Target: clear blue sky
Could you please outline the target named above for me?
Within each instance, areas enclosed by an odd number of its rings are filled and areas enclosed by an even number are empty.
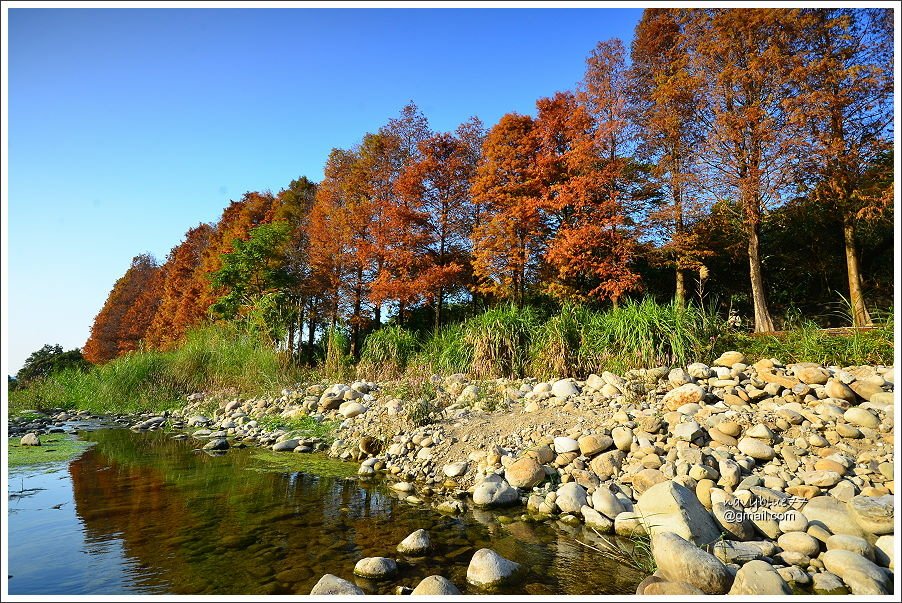
[[[10,9],[9,14],[9,180],[8,265],[9,323],[2,327],[9,346],[9,373],[15,373],[29,354],[46,343],[59,343],[66,349],[83,346],[92,322],[116,279],[125,272],[133,256],[148,251],[162,260],[189,227],[216,219],[228,202],[249,190],[279,190],[301,174],[318,181],[330,148],[351,146],[396,115],[409,99],[419,104],[435,130],[449,130],[475,113],[490,127],[505,112],[534,113],[534,100],[574,86],[583,74],[585,58],[598,41],[619,36],[628,46],[642,9],[510,9]]]

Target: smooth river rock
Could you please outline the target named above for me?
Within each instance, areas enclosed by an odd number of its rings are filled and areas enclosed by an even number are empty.
[[[541,483],[546,477],[543,466],[535,459],[529,456],[524,456],[514,462],[505,469],[505,478],[512,487],[518,488],[529,489]]]
[[[489,587],[501,584],[511,579],[519,569],[520,565],[503,557],[490,548],[482,548],[474,554],[467,569],[466,577],[468,582],[478,587]]]
[[[461,593],[453,583],[445,577],[437,575],[433,575],[425,578],[413,589],[411,595],[460,595]]]
[[[848,550],[830,550],[825,553],[822,558],[825,568],[840,577],[854,595],[882,595],[890,593],[888,589],[891,583],[889,576],[889,572],[862,556]]]
[[[364,591],[352,583],[348,581],[331,574],[325,574],[317,583],[310,592],[310,595],[365,595]]]
[[[664,532],[652,536],[652,552],[660,574],[669,581],[676,582],[684,581],[708,594],[725,594],[730,588],[732,577],[726,566],[715,557],[674,533]]]
[[[489,476],[474,489],[473,496],[473,503],[478,506],[485,507],[500,507],[513,505],[519,502],[519,494],[518,490],[512,487],[500,476],[495,473]]]
[[[368,557],[360,560],[355,566],[353,571],[355,575],[366,578],[377,579],[386,578],[393,575],[397,572],[397,563],[392,559],[384,557]]]
[[[852,498],[848,504],[850,512],[856,522],[865,532],[876,535],[892,534],[894,530],[894,497],[889,495],[874,497],[860,495]]]
[[[788,595],[792,594],[791,588],[772,565],[762,560],[754,560],[746,563],[737,572],[729,592],[730,595]]]
[[[397,547],[397,551],[402,554],[414,556],[418,556],[423,555],[431,550],[432,546],[431,540],[427,531],[423,529],[418,529],[405,538]]]
[[[691,490],[671,480],[654,485],[641,495],[636,505],[636,513],[641,519],[650,535],[654,535],[665,532],[672,532],[697,545],[707,545],[719,539],[721,532],[712,517]]]

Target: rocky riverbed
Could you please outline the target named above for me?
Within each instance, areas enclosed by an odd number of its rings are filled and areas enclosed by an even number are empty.
[[[636,589],[639,594],[788,594],[792,592],[890,594],[894,584],[894,368],[882,366],[822,366],[810,363],[783,365],[774,358],[749,364],[741,354],[729,351],[710,366],[658,367],[616,375],[608,372],[585,379],[472,381],[464,375],[435,376],[414,388],[398,382],[323,383],[286,389],[279,398],[218,399],[195,393],[180,411],[130,422],[134,430],[176,428],[173,437],[203,437],[208,454],[224,454],[233,446],[258,445],[288,454],[321,451],[358,465],[362,479],[383,478],[412,503],[429,504],[448,514],[474,507],[510,507],[533,519],[585,524],[601,534],[616,534],[639,540],[649,538],[656,570]],[[487,548],[474,554],[466,580],[482,588],[517,578],[516,564]],[[328,440],[306,432],[264,428],[273,415],[289,421],[306,417],[338,425]],[[326,574],[312,593],[351,592],[354,585]],[[392,557],[361,559],[359,572],[391,571]],[[437,574],[415,588],[453,591],[455,586]]]

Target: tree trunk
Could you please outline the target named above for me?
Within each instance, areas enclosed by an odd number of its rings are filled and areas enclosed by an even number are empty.
[[[301,301],[298,305],[299,314],[296,322],[297,336],[297,347],[296,351],[292,345],[291,353],[293,359],[300,360],[303,347],[303,326],[305,317],[306,305],[306,301]]]
[[[315,364],[315,359],[314,348],[315,342],[316,320],[313,318],[312,309],[308,319],[308,362],[311,366]]]
[[[435,325],[434,325],[436,334],[440,330],[441,324],[443,299],[444,295],[441,286],[438,291],[436,304],[435,307]]]
[[[685,276],[683,270],[677,268],[675,272],[675,281],[676,285],[675,294],[675,302],[680,307],[685,307]]]
[[[774,324],[767,308],[759,250],[759,224],[749,224],[749,237],[748,252],[752,293],[755,321],[755,332],[767,332],[774,331]]]
[[[854,327],[868,326],[873,324],[865,303],[863,292],[857,249],[855,240],[854,223],[851,215],[845,214],[843,220],[843,227],[848,278],[851,309]]]
[[[360,348],[360,324],[362,304],[362,291],[360,287],[355,288],[354,308],[352,320],[351,353],[355,361],[359,360]]]

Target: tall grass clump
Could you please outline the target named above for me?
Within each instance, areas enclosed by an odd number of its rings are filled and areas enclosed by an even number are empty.
[[[717,328],[720,323],[712,313],[691,304],[684,307],[672,302],[661,305],[648,297],[640,302],[631,301],[605,312],[589,315],[582,341],[581,352],[583,356],[582,365],[593,370],[625,371],[636,368],[666,365],[685,365],[694,361],[703,361],[711,355],[713,341],[717,335]]]
[[[330,327],[326,332],[324,336],[326,343],[326,355],[323,368],[325,376],[334,380],[345,380],[350,376],[353,359],[350,353],[350,338],[346,332],[340,328],[336,327]]]
[[[466,339],[466,332],[462,324],[452,324],[442,328],[425,341],[415,361],[418,366],[426,368],[436,373],[443,374],[466,373],[471,370],[473,359],[473,349]]]
[[[168,360],[166,352],[134,352],[86,371],[64,370],[32,383],[27,388],[10,393],[10,411],[14,412],[29,408],[44,410],[56,408],[87,410],[97,413],[132,413],[148,411],[157,411],[173,407],[178,401],[180,389],[166,369]]]
[[[472,348],[471,370],[477,378],[512,377],[524,376],[529,367],[529,351],[533,336],[540,326],[536,311],[530,307],[519,308],[513,305],[504,305],[489,310],[468,320],[464,326],[464,342]]]
[[[381,328],[369,334],[365,341],[361,355],[361,360],[357,368],[358,375],[376,379],[394,379],[402,375],[418,349],[420,344],[416,334],[397,325],[392,325]]]
[[[291,378],[292,369],[286,356],[274,350],[263,334],[235,323],[226,323],[199,327],[189,332],[181,345],[171,352],[168,370],[175,382],[190,391],[230,388],[237,389],[239,394],[257,394],[277,388]]]
[[[530,351],[530,375],[541,378],[580,376],[584,371],[585,354],[583,352],[583,339],[586,332],[586,327],[594,318],[592,311],[583,306],[565,304],[559,314],[550,318],[535,333]]]

